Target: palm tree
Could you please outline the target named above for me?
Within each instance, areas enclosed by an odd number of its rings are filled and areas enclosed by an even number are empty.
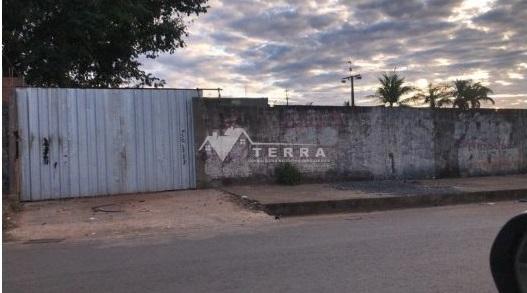
[[[453,87],[452,96],[454,97],[453,106],[454,108],[457,107],[463,110],[467,110],[470,108],[480,108],[482,102],[490,102],[493,104],[495,103],[493,99],[487,96],[493,92],[489,87],[483,86],[480,82],[474,83],[470,80],[457,80],[453,82]]]
[[[470,98],[471,109],[472,108],[480,108],[481,104],[481,102],[491,102],[494,106],[495,102],[495,101],[487,95],[494,93],[493,92],[490,88],[484,86],[479,82],[476,83],[472,85],[472,93],[473,93]]]
[[[454,98],[453,105],[454,108],[458,107],[459,108],[463,110],[465,110],[469,109],[469,106],[468,97],[471,96],[471,90],[472,82],[469,80],[455,80],[453,83],[453,87],[452,94]]]
[[[419,89],[415,95],[410,98],[406,99],[402,101],[403,103],[412,102],[420,102],[427,103],[430,108],[434,108],[441,107],[444,105],[451,104],[452,100],[450,99],[451,95],[450,91],[448,90],[448,86],[443,84],[435,85],[433,83],[429,83],[426,89]]]
[[[399,103],[402,96],[409,93],[415,89],[409,86],[404,86],[404,77],[400,77],[395,71],[391,73],[385,73],[378,79],[381,85],[377,90],[375,96],[379,98],[384,105],[388,103],[391,108],[394,103]]]

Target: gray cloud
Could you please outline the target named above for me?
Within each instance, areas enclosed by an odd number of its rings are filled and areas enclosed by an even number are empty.
[[[345,60],[352,59],[356,71],[365,77],[357,84],[357,95],[361,101],[371,103],[365,97],[375,90],[378,75],[397,66],[408,82],[445,81],[457,78],[471,78],[485,82],[494,89],[500,106],[527,107],[521,100],[527,97],[527,1],[502,0],[471,6],[461,0],[407,0],[401,1],[381,0],[359,1],[284,1],[212,0],[210,12],[192,22],[188,47],[170,55],[164,55],[155,61],[145,60],[145,68],[166,79],[171,87],[220,86],[233,95],[242,95],[247,88],[250,94],[275,98],[282,96],[285,88],[289,88],[295,102],[313,101],[317,104],[341,104],[348,96],[348,87],[338,82],[346,72]]]

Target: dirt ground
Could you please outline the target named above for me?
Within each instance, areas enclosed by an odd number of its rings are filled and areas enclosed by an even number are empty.
[[[231,229],[250,228],[275,221],[274,219],[262,212],[250,210],[236,203],[232,196],[213,189],[164,192],[147,194],[136,194],[76,199],[48,201],[22,204],[22,210],[11,217],[13,226],[4,234],[9,241],[47,241],[71,239],[88,239],[127,236],[136,236],[160,233],[171,233],[184,236],[192,235],[196,236],[209,234]]]

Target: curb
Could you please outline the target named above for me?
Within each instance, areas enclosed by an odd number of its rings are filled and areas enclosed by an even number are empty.
[[[518,189],[516,190],[508,190],[473,192],[464,192],[447,194],[402,196],[394,197],[364,198],[360,198],[340,200],[297,202],[287,202],[281,203],[261,204],[261,206],[266,213],[276,216],[295,216],[352,212],[365,212],[398,209],[452,205],[482,202],[527,199],[527,189]]]
[[[265,211],[265,206],[256,200],[248,198],[247,196],[238,194],[224,189],[219,187],[215,189],[218,190],[230,196],[233,201],[234,202],[242,207],[250,210],[263,211],[267,213],[266,209]]]

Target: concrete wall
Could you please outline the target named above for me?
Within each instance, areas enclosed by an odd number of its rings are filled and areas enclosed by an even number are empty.
[[[450,109],[437,110],[409,108],[360,107],[353,109],[346,107],[306,106],[282,106],[268,107],[265,101],[243,103],[239,101],[235,105],[227,99],[195,99],[195,114],[198,182],[204,183],[216,180],[228,181],[253,180],[265,181],[272,180],[274,168],[280,162],[292,162],[309,178],[327,180],[348,179],[431,178],[520,173],[527,172],[527,110],[481,110],[464,112]]]

